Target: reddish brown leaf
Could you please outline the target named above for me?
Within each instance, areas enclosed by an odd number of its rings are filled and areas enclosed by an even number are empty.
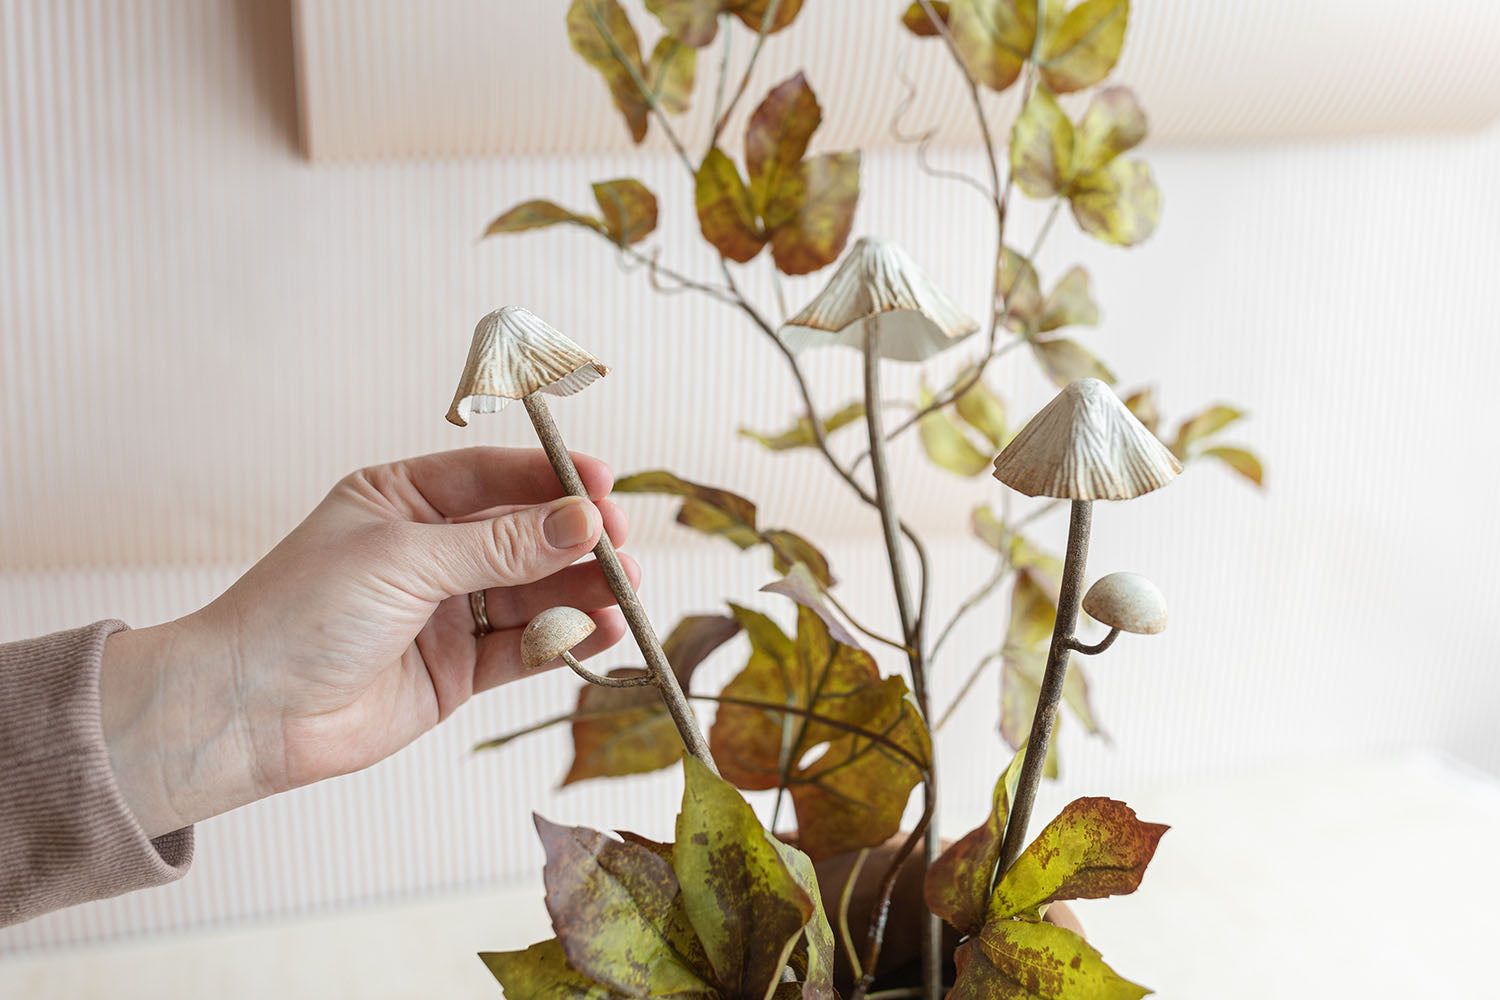
[[[934,25],[930,17],[920,2],[912,2],[903,14],[901,19],[903,25],[907,30],[920,37],[934,37],[940,34],[938,26]],[[944,0],[934,0],[929,4],[942,23],[947,25],[950,15],[950,4]]]
[[[686,45],[697,48],[710,44],[716,36],[718,29],[718,19],[729,4],[730,0],[645,0],[646,9],[655,16],[672,37]]]
[[[772,193],[778,190],[785,176],[801,162],[811,137],[821,122],[821,109],[803,73],[799,72],[771,89],[751,116],[745,132],[745,159],[749,181],[750,202],[759,211],[763,211]]]
[[[724,257],[742,264],[755,257],[765,245],[767,238],[758,226],[749,193],[734,164],[722,150],[715,148],[709,151],[698,171],[696,178],[696,207],[702,234]]]
[[[655,229],[657,224],[657,199],[640,181],[630,178],[622,178],[593,184],[593,192],[602,214],[606,233],[618,244],[629,245],[641,241]]]
[[[810,273],[832,263],[843,250],[851,228],[859,196],[860,153],[854,151],[820,155],[802,161],[769,196],[764,219],[771,236],[772,251],[778,270],[791,275]]]
[[[737,17],[752,31],[759,32],[775,0],[730,0],[729,9]],[[766,34],[778,32],[791,24],[800,12],[805,0],[780,0],[773,19],[766,27]]]
[[[647,493],[673,495],[683,498],[684,502],[677,519],[681,524],[707,533],[723,535],[743,549],[761,543],[762,539],[756,525],[757,511],[754,503],[729,491],[688,481],[664,470],[651,470],[624,477],[615,483],[614,493]]]

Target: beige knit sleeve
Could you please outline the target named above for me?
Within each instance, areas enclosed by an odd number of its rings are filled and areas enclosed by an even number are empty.
[[[191,826],[151,840],[137,823],[116,786],[102,732],[99,695],[99,670],[105,638],[127,626],[117,621],[104,621],[82,628],[0,646],[0,927],[20,922],[55,909],[174,881],[184,875],[193,857],[193,832]]]

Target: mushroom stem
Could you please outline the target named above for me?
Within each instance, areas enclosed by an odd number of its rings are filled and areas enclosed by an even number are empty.
[[[590,684],[610,688],[630,688],[655,684],[654,680],[649,674],[629,677],[611,677],[597,674],[585,667],[568,651],[562,651],[560,656],[573,672]]]
[[[1073,632],[1077,621],[1090,534],[1092,500],[1073,500],[1065,559],[1053,636],[1013,805],[1009,814],[998,869],[1000,876],[1011,867],[1025,846],[1027,831],[1036,793],[1041,780],[1067,672],[1069,658],[1075,642]],[[1114,638],[1114,632],[1099,647],[1107,646]]]
[[[932,724],[919,625],[911,605],[911,591],[905,564],[899,521],[890,489],[885,437],[882,421],[882,400],[879,373],[879,326],[870,317],[864,320],[864,343],[863,347],[865,411],[875,498],[890,564],[893,586],[912,678],[913,695],[925,726]],[[925,995],[931,999],[942,995],[942,924],[937,916],[927,912],[921,938]],[[941,852],[941,843],[935,820],[936,789],[935,768],[930,768],[924,780],[924,803],[929,822],[924,843],[925,866],[931,867]]]
[[[1085,655],[1095,655],[1104,651],[1111,647],[1123,630],[1114,626],[1104,638],[1097,643],[1091,645],[1080,643],[1076,637],[1069,638],[1067,642],[1068,647],[1072,650]]]
[[[715,776],[719,773],[697,720],[662,649],[659,639],[630,583],[607,532],[602,532],[594,554],[646,663],[652,681],[656,685],[688,751],[706,765]],[[539,393],[531,393],[522,400],[544,450],[562,486],[572,495],[587,499],[587,492],[546,403]]]

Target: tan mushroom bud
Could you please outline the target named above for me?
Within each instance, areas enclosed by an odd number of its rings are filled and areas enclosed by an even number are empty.
[[[1082,609],[1098,621],[1112,628],[1137,634],[1157,634],[1165,629],[1167,622],[1167,606],[1163,594],[1153,583],[1143,576],[1128,572],[1117,572],[1102,577],[1091,586],[1082,601]]]
[[[590,616],[576,608],[561,606],[545,610],[532,619],[524,629],[521,639],[522,662],[525,669],[534,669],[560,656],[580,643],[596,630],[596,624]]]
[[[521,399],[537,392],[558,396],[572,395],[609,371],[609,367],[529,311],[519,306],[506,306],[485,315],[476,326],[465,367],[446,418],[452,423],[466,427],[466,417],[473,413],[499,412],[511,399]]]

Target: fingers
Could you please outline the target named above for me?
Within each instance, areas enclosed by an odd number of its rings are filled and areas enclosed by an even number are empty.
[[[361,474],[388,498],[416,507],[425,506],[446,517],[459,517],[502,504],[540,504],[563,496],[563,489],[544,452],[538,449],[474,447],[423,456],[365,470]],[[606,463],[586,455],[570,453],[591,499],[607,496],[613,484],[613,475]]]
[[[521,627],[497,630],[480,638],[472,690],[477,693],[540,671],[555,668],[562,663],[558,660],[530,672],[522,668],[520,648]],[[590,613],[597,626],[592,634],[571,651],[574,656],[582,660],[595,655],[612,646],[625,636],[627,630],[623,617],[618,608],[607,608]]]
[[[601,534],[601,514],[592,503],[578,498],[569,497],[490,519],[464,523],[432,525],[422,523],[402,528],[409,556],[420,553],[420,558],[411,560],[411,573],[427,590],[421,596],[434,602],[471,591],[499,587],[515,587],[551,577],[589,552]]]
[[[525,625],[540,612],[552,607],[563,605],[586,611],[601,610],[617,603],[596,561],[589,560],[567,568],[543,580],[523,587],[491,589],[486,592],[486,609],[491,624],[498,629]],[[627,554],[620,552],[619,557],[633,588],[639,587],[641,577],[639,564]]]
[[[596,502],[595,506],[599,509],[603,519],[605,529],[614,545],[619,547],[624,545],[628,537],[629,525],[628,517],[622,509],[610,499],[604,499]],[[463,523],[486,520],[518,512],[530,505],[501,505],[453,519]]]

